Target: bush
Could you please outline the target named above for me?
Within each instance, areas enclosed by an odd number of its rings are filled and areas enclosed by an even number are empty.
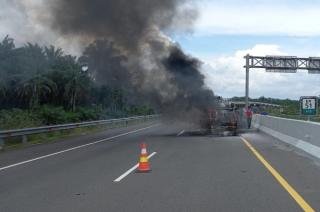
[[[68,117],[63,107],[56,107],[47,105],[43,105],[45,106],[40,107],[38,111],[34,111],[37,112],[38,112],[42,120],[44,125],[49,125],[62,124],[67,122],[67,117]]]
[[[127,113],[128,116],[137,115],[149,115],[154,114],[153,108],[152,110],[150,107],[146,106],[132,106],[126,109]]]
[[[91,121],[100,119],[100,118],[102,111],[100,108],[96,107],[88,108],[82,107],[78,107],[76,111],[74,112],[69,111],[65,111],[62,107],[46,106],[42,106],[40,110],[40,114],[42,119],[44,120],[44,124],[50,125],[53,124],[73,123],[76,122]]]
[[[80,121],[87,121],[96,120],[100,119],[101,110],[100,110],[97,108],[90,108],[78,107],[76,112],[78,115],[80,119]]]
[[[17,109],[12,109],[10,110],[0,110],[0,128],[1,130],[8,129],[15,129],[33,127],[42,125],[42,119],[37,115],[31,112],[25,110]]]
[[[113,111],[107,110],[109,109],[104,109],[100,106],[84,107],[78,107],[76,111],[77,112],[65,111],[63,107],[57,107],[49,105],[43,105],[32,111],[18,109],[4,110],[0,110],[0,130],[7,129],[14,129],[32,127],[36,127],[46,125],[52,125],[78,122],[100,120],[98,119],[120,118],[129,116],[140,115],[146,115],[153,114],[153,110],[146,106],[141,107],[133,106],[129,107],[125,110]]]
[[[72,123],[81,122],[81,118],[79,113],[70,112],[66,112],[65,117],[66,115],[65,119],[65,123]]]

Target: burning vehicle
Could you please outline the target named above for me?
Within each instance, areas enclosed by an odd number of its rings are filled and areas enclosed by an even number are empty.
[[[208,108],[207,111],[206,115],[203,116],[200,121],[201,130],[205,132],[206,134],[223,135],[231,135],[236,136],[238,131],[239,125],[239,113],[238,108],[237,108],[233,105],[220,105],[220,107],[214,108]]]

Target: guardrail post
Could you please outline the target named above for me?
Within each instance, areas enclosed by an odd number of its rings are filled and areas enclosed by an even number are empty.
[[[23,135],[22,138],[22,143],[25,144],[28,142],[28,139],[26,135]]]

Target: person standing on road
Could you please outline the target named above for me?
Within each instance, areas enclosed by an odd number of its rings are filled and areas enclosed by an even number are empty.
[[[247,109],[246,107],[245,113],[247,120],[247,126],[249,130],[251,127],[252,116],[253,114],[251,106],[250,105]]]

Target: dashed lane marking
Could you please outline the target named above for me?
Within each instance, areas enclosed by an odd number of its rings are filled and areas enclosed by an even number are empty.
[[[181,132],[177,134],[178,137],[184,134],[185,130],[182,130]]]
[[[119,182],[131,173],[138,168],[139,164],[138,162],[137,164],[133,166],[133,167],[128,170],[123,174],[113,181],[115,182]],[[156,152],[154,152],[148,156],[148,160],[149,159],[158,153]]]

